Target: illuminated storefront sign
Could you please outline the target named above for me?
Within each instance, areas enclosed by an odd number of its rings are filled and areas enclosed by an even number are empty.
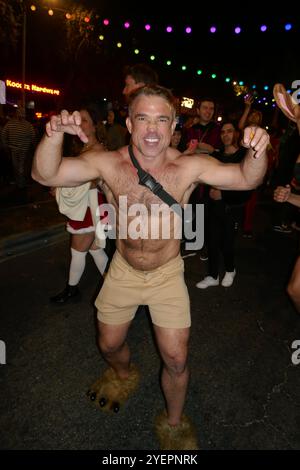
[[[194,99],[186,97],[183,97],[181,101],[181,106],[184,107],[191,109],[193,108],[194,103]]]
[[[48,88],[46,87],[41,87],[35,84],[30,84],[30,85],[25,83],[24,86],[25,91],[29,91],[54,95],[58,96],[59,94],[60,96],[60,90]],[[22,89],[22,83],[14,81],[7,79],[5,82],[7,87],[17,88],[18,89]]]

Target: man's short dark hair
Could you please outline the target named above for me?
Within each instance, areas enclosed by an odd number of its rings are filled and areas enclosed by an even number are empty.
[[[130,115],[133,102],[135,101],[137,97],[144,95],[145,96],[156,96],[160,97],[164,99],[169,103],[173,110],[174,116],[175,119],[176,112],[174,96],[170,90],[164,87],[157,85],[146,85],[135,90],[130,94],[129,99],[129,115]]]
[[[216,108],[216,101],[210,97],[203,97],[205,98],[201,98],[201,100],[199,102],[199,109],[201,105],[204,102],[212,102],[214,105],[215,110]]]
[[[148,65],[143,63],[139,63],[131,66],[127,66],[125,69],[125,77],[129,75],[134,79],[136,83],[143,83],[146,85],[153,85],[158,84],[158,75],[155,70],[154,70]]]

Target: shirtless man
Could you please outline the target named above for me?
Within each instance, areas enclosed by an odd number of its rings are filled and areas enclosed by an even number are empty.
[[[163,362],[162,387],[166,403],[166,413],[157,420],[157,428],[161,449],[197,449],[196,438],[190,422],[183,414],[189,374],[187,366],[188,345],[190,326],[189,298],[183,275],[183,262],[180,256],[180,238],[173,237],[175,228],[173,223],[170,239],[117,239],[117,249],[104,283],[96,302],[98,313],[99,347],[115,376],[126,388],[133,373],[126,337],[138,304],[149,305],[157,343]],[[163,185],[164,189],[183,206],[187,201],[196,184],[202,182],[220,189],[234,189],[241,190],[252,189],[261,183],[267,166],[266,149],[269,139],[268,134],[261,128],[245,128],[244,145],[249,149],[244,160],[239,164],[223,164],[211,157],[202,155],[184,156],[168,145],[176,125],[173,98],[169,91],[159,86],[145,86],[135,91],[131,96],[126,124],[132,136],[132,149],[139,164]],[[53,116],[46,126],[46,134],[36,150],[32,173],[34,179],[48,186],[73,186],[99,178],[103,181],[103,187],[107,200],[115,207],[118,216],[119,196],[127,196],[128,212],[133,203],[143,203],[147,208],[163,202],[148,189],[139,185],[137,172],[131,161],[127,146],[113,152],[90,152],[76,158],[62,158],[63,133],[76,134],[85,142],[86,137],[81,128],[81,119],[78,111],[71,114],[64,110],[57,116]],[[97,401],[100,397],[100,406],[105,407],[107,400],[97,393]],[[144,225],[151,222],[151,214]],[[159,223],[165,223],[162,216]],[[171,224],[174,218],[172,212]]]

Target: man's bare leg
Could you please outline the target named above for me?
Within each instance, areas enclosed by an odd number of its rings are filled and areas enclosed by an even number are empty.
[[[166,402],[168,418],[168,422],[171,426],[175,426],[180,423],[183,411],[185,400],[189,376],[189,372],[187,366],[187,352],[190,329],[167,329],[154,326],[155,333],[159,350],[163,360],[162,383],[162,387]]]
[[[101,352],[104,358],[107,362],[115,371],[120,378],[124,379],[128,378],[130,361],[130,351],[126,339],[131,322],[129,322],[119,325],[109,325],[102,322],[98,321],[98,344]]]
[[[198,449],[197,434],[194,426],[190,419],[183,414],[185,400],[189,376],[187,365],[187,354],[188,342],[190,329],[166,329],[155,326],[155,332],[160,352],[164,363],[162,375],[162,387],[166,402],[167,414],[163,413],[157,417],[155,427],[161,450],[194,450]]]
[[[98,321],[98,330],[99,334],[98,341],[101,352],[103,356],[110,366],[96,382],[91,387],[87,392],[88,398],[104,411],[111,411],[118,412],[120,408],[128,399],[138,386],[139,380],[139,375],[138,371],[134,365],[130,363],[130,354],[126,339],[127,333],[131,322],[121,325],[108,325]]]

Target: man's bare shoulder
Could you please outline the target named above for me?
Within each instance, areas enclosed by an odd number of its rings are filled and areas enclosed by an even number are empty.
[[[218,165],[223,165],[213,157],[206,154],[200,154],[186,155],[182,154],[178,159],[177,157],[176,163],[182,175],[187,180],[188,184],[193,183],[200,182],[205,180],[205,175],[209,172],[216,172]]]
[[[127,145],[118,149],[117,151],[111,152],[110,153],[114,154],[118,154],[117,157],[124,161],[128,160],[130,158],[129,155],[128,149],[128,145]]]
[[[179,156],[177,156],[176,160],[179,165],[183,167],[200,167],[205,166],[208,162],[216,160],[212,157],[206,154],[197,154],[187,155],[179,153]]]
[[[173,160],[177,160],[182,155],[177,149],[170,147],[168,147],[167,152],[167,158],[172,161]]]
[[[113,151],[102,150],[96,149],[94,149],[80,155],[82,156],[80,157],[87,161],[97,164],[97,162],[101,163],[109,164],[109,166],[114,166],[115,163],[119,163],[124,157],[123,154],[122,149],[117,150]]]

